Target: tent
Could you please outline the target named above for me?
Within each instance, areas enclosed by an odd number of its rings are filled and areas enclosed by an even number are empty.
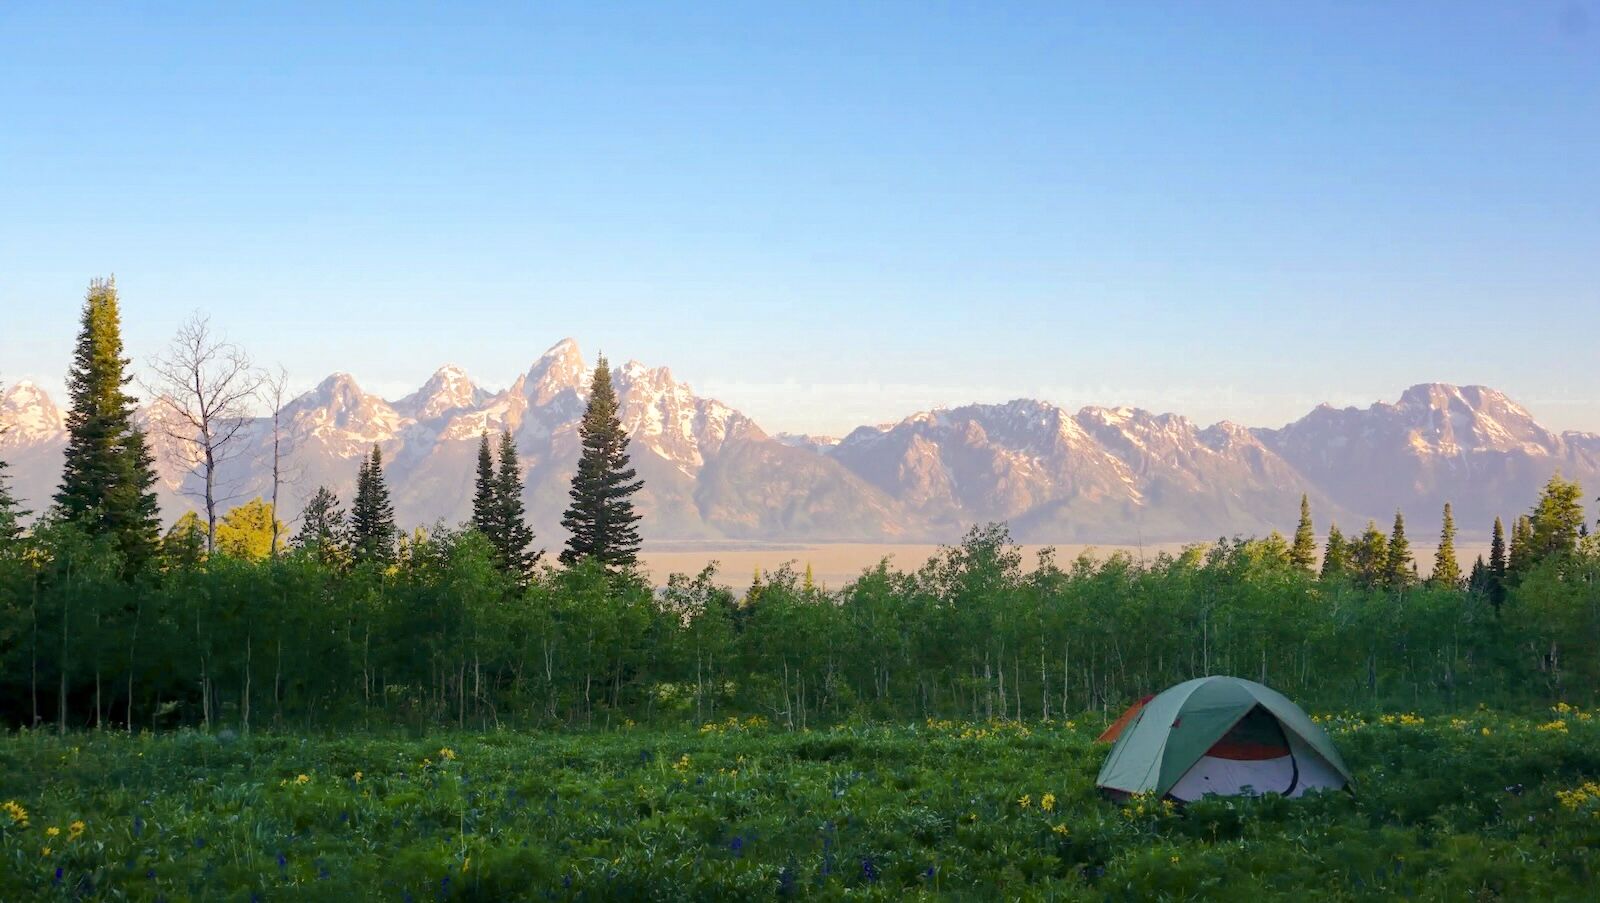
[[[1115,796],[1147,792],[1189,802],[1208,794],[1239,795],[1274,792],[1295,798],[1311,790],[1345,788],[1353,778],[1326,733],[1289,699],[1261,684],[1233,677],[1217,676],[1194,679],[1174,686],[1131,709],[1100,772],[1096,785]]]

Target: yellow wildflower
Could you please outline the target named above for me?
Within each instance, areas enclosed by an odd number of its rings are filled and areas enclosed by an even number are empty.
[[[1031,806],[1032,802],[1031,794],[1024,794],[1023,796],[1019,797],[1017,801],[1020,807],[1027,808]]]
[[[1491,735],[1491,730],[1487,725],[1481,728],[1480,734],[1486,737]]]
[[[363,772],[358,770],[354,773],[353,778],[356,783],[361,783],[363,776]]]
[[[55,837],[59,835],[60,831],[59,827],[51,826],[46,829],[47,836],[51,837]]]
[[[69,839],[75,839],[83,833],[86,829],[86,824],[81,820],[76,820],[69,825]]]
[[[304,785],[310,782],[310,778],[306,773],[301,773],[294,779],[294,783],[298,785]]]
[[[1065,823],[1061,823],[1054,826],[1051,830],[1055,833],[1064,836],[1069,833],[1069,828]]]
[[[1555,720],[1541,725],[1537,729],[1541,731],[1560,732],[1564,733],[1568,730],[1565,720]]]
[[[1054,812],[1056,801],[1056,797],[1053,793],[1047,792],[1040,798],[1040,808],[1046,812]]]
[[[448,761],[454,760],[457,757],[455,752],[450,747],[444,747],[439,750],[439,756],[441,760]]]
[[[471,857],[467,856],[464,860],[461,871],[465,874],[469,870],[471,861]]]
[[[50,856],[52,852],[52,847],[46,846],[41,849],[41,856],[46,857]]]
[[[24,807],[13,800],[0,805],[0,810],[4,811],[10,818],[14,826],[20,828],[27,828],[29,824],[29,815]]]
[[[1171,864],[1177,864],[1181,858],[1178,855],[1172,855],[1169,860]]]

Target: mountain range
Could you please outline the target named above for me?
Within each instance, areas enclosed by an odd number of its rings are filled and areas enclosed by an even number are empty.
[[[1302,492],[1309,495],[1321,529],[1332,518],[1351,531],[1371,518],[1386,526],[1401,507],[1416,537],[1437,529],[1439,509],[1450,500],[1463,533],[1483,535],[1494,517],[1525,511],[1552,472],[1600,489],[1600,434],[1546,430],[1524,407],[1490,387],[1425,384],[1408,388],[1396,402],[1338,409],[1325,404],[1280,429],[1249,428],[1225,421],[1203,427],[1179,415],[1124,407],[1085,407],[1075,412],[1030,398],[921,412],[889,424],[859,427],[841,439],[768,433],[747,416],[678,382],[669,371],[631,361],[613,371],[633,462],[645,484],[639,500],[645,541],[951,541],[970,524],[1004,519],[1020,541],[1120,543],[1200,540],[1292,528]],[[579,447],[577,429],[592,372],[572,339],[552,347],[509,387],[490,393],[458,367],[444,366],[416,391],[393,402],[368,393],[348,373],[335,373],[285,406],[281,419],[288,452],[283,510],[292,516],[320,484],[349,499],[360,458],[375,443],[381,446],[400,524],[457,523],[469,517],[477,440],[482,432],[513,431],[525,473],[527,510],[542,545],[554,548],[565,538],[558,525]],[[17,493],[34,509],[45,507],[58,478],[65,439],[63,412],[39,387],[21,381],[0,394],[0,452]],[[262,417],[247,424],[221,482],[237,502],[268,493],[271,423]],[[169,520],[194,506],[198,481],[175,448],[152,429],[163,510]],[[160,413],[147,408],[139,415],[151,426]]]

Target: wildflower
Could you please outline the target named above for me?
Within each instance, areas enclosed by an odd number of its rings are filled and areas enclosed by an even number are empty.
[[[301,773],[294,779],[294,783],[298,785],[304,785],[310,782],[310,778],[306,773]]]
[[[1023,796],[1019,797],[1017,801],[1019,806],[1023,808],[1029,808],[1032,803],[1032,799],[1031,794],[1024,794]]]
[[[1556,732],[1566,733],[1567,727],[1565,720],[1555,720],[1541,725],[1537,729],[1541,731]]]
[[[1486,737],[1491,735],[1491,730],[1488,726],[1483,726],[1480,731],[1481,735]]]
[[[52,847],[46,846],[41,849],[41,857],[49,857],[52,853]]]
[[[10,818],[14,827],[26,829],[29,824],[29,816],[25,808],[12,799],[0,806],[0,810],[4,811]]]
[[[1065,836],[1069,834],[1069,827],[1064,823],[1060,823],[1055,825],[1052,829],[1053,832],[1059,835]]]
[[[450,747],[445,747],[440,749],[438,754],[441,760],[446,761],[452,761],[457,757],[455,752]]]
[[[76,839],[83,834],[86,829],[86,824],[81,820],[76,820],[69,825],[69,839]]]
[[[1054,812],[1056,801],[1056,797],[1053,793],[1047,792],[1040,798],[1040,808],[1046,812]]]
[[[682,754],[679,760],[672,766],[676,771],[685,772],[689,770],[691,766],[691,760],[689,754]]]
[[[461,869],[462,873],[467,873],[470,867],[471,859],[470,855],[464,859],[463,864]]]
[[[426,768],[431,767],[432,763],[431,758],[425,757],[422,761],[422,767]]]
[[[363,772],[359,771],[354,772],[353,778],[355,783],[360,784],[363,778]]]
[[[48,837],[57,837],[60,833],[60,827],[52,826],[46,829],[46,833]]]
[[[1178,864],[1181,858],[1177,855],[1172,855],[1169,860],[1171,864]]]

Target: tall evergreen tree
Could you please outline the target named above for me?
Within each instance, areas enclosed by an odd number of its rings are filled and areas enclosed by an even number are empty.
[[[374,443],[370,456],[363,462],[358,475],[357,489],[350,516],[350,536],[352,552],[357,562],[371,561],[386,565],[394,560],[397,535],[392,504],[382,468],[382,456],[378,445]]]
[[[1506,570],[1508,580],[1514,582],[1528,567],[1532,561],[1532,529],[1529,519],[1526,515],[1519,515],[1513,523],[1507,559]]]
[[[1290,553],[1290,559],[1293,565],[1308,574],[1313,573],[1316,559],[1315,539],[1308,496],[1303,493],[1300,505],[1300,516]]]
[[[91,537],[110,537],[122,558],[125,575],[141,570],[155,555],[159,547],[159,511],[153,487],[156,479],[151,455],[142,433],[133,423],[135,399],[124,390],[132,377],[126,372],[130,361],[123,356],[118,297],[113,279],[95,279],[88,290],[82,312],[82,324],[67,382],[71,405],[66,418],[68,436],[61,482],[54,498],[59,513]]]
[[[1488,562],[1491,599],[1497,604],[1503,600],[1503,590],[1508,568],[1506,538],[1502,519],[1497,516],[1494,521],[1489,562]]]
[[[16,540],[21,534],[21,519],[29,513],[22,509],[19,502],[10,490],[9,481],[5,471],[8,466],[5,461],[0,460],[0,543],[6,543]]]
[[[604,356],[597,361],[586,411],[579,427],[582,451],[570,492],[571,503],[561,523],[572,535],[560,557],[563,564],[570,566],[589,556],[611,567],[630,567],[636,563],[640,541],[637,526],[639,516],[634,511],[631,496],[643,486],[630,464],[626,450],[628,439],[618,417],[618,403]]]
[[[529,550],[536,536],[526,522],[523,498],[523,483],[517,449],[511,432],[507,429],[501,432],[498,450],[498,469],[493,481],[493,495],[496,512],[495,519],[499,533],[495,546],[499,554],[500,563],[507,572],[525,578],[542,555],[542,550]]]
[[[1461,571],[1456,555],[1454,541],[1456,534],[1451,503],[1446,502],[1443,509],[1443,515],[1439,545],[1436,551],[1433,570],[1429,580],[1433,585],[1451,588],[1459,586],[1461,579]]]
[[[494,543],[501,530],[499,519],[501,508],[497,493],[496,475],[487,431],[481,433],[477,457],[476,474],[471,520],[473,527]]]
[[[1335,523],[1330,523],[1320,574],[1323,579],[1337,579],[1347,575],[1349,568],[1349,554],[1348,543]]]
[[[1397,510],[1392,532],[1388,541],[1382,582],[1386,589],[1403,589],[1412,583],[1414,572],[1414,564],[1405,532],[1403,514]]]

